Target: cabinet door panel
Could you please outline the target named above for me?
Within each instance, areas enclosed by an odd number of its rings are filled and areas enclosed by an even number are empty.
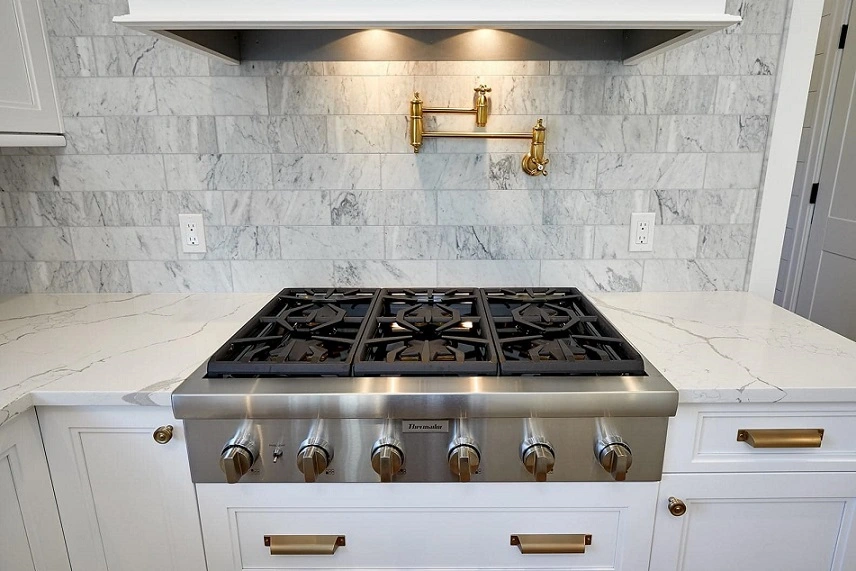
[[[37,420],[34,410],[30,410],[0,426],[0,571],[69,571],[69,565],[65,545]]]
[[[60,133],[62,129],[55,91],[40,2],[36,0],[0,0],[0,79],[0,132],[41,133]]]
[[[851,474],[829,473],[775,474],[732,474],[714,475],[694,474],[666,475],[663,479],[656,518],[651,568],[660,571],[682,570],[693,571],[744,571],[798,569],[810,569],[814,571],[853,569],[856,562],[851,545],[856,481]],[[668,498],[674,496],[686,502],[686,513],[678,518],[667,510]]]
[[[95,571],[201,570],[205,569],[195,492],[190,477],[181,425],[173,419],[168,409],[40,409],[48,457],[54,479],[60,513],[67,537],[73,567]],[[156,444],[152,436],[154,429],[167,423],[174,426],[173,439],[165,445]]]

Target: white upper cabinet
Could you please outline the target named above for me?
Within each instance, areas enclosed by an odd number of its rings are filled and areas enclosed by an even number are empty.
[[[64,144],[60,111],[58,105],[40,0],[0,0],[0,146],[17,146],[40,145],[60,146]]]

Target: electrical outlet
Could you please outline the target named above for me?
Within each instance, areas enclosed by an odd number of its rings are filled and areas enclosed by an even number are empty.
[[[182,251],[185,253],[206,253],[206,247],[203,218],[202,214],[179,214],[179,221]]]
[[[653,236],[655,217],[655,213],[632,213],[631,220],[629,247],[629,252],[644,252],[653,250]]]

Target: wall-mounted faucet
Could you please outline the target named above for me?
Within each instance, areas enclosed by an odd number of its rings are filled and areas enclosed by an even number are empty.
[[[474,97],[475,103],[473,108],[434,108],[424,107],[419,92],[415,92],[413,98],[410,102],[410,143],[415,153],[419,152],[424,137],[479,138],[497,138],[530,139],[530,151],[523,157],[522,164],[523,171],[532,176],[547,175],[545,167],[549,161],[545,156],[545,139],[546,129],[541,118],[530,133],[509,133],[437,131],[431,132],[424,131],[423,113],[474,113],[476,117],[476,124],[480,127],[486,126],[489,113],[490,102],[488,94],[492,89],[484,84],[474,88],[475,93]]]

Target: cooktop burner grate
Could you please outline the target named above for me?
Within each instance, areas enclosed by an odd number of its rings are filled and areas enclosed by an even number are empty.
[[[269,375],[280,376],[315,375],[346,376],[350,374],[355,349],[377,291],[372,289],[284,289],[234,336],[214,354],[208,363],[208,376],[238,376]]]
[[[492,328],[492,334],[497,346],[500,373],[513,375],[530,374],[572,375],[595,374],[644,374],[644,364],[641,356],[594,307],[576,288],[506,288],[483,290]]]
[[[459,289],[426,288],[422,289],[387,289],[380,292],[352,367],[356,375],[471,375],[475,374],[496,375],[497,362],[480,293],[477,288]]]

